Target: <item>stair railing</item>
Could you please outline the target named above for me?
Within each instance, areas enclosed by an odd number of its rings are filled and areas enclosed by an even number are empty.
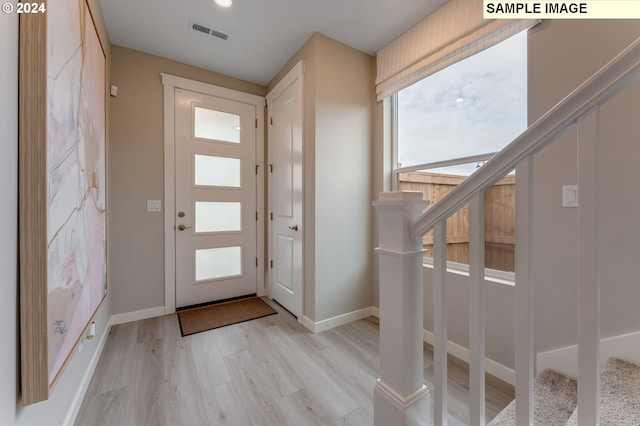
[[[515,314],[516,425],[533,424],[533,385],[535,372],[533,275],[530,268],[532,255],[531,234],[533,156],[575,125],[578,130],[578,181],[580,205],[578,211],[578,424],[599,424],[599,384],[600,306],[597,264],[598,236],[598,123],[600,106],[640,78],[640,37],[533,124],[506,147],[446,196],[424,213],[427,204],[420,193],[410,192],[382,193],[374,204],[379,214],[380,302],[380,375],[374,391],[374,425],[431,424],[430,393],[423,383],[422,347],[423,311],[422,301],[423,287],[422,236],[433,229],[434,266],[434,392],[433,417],[435,425],[445,425],[447,414],[447,350],[446,219],[469,203],[469,419],[471,425],[485,425],[485,409],[484,214],[484,191],[516,168],[516,263]]]

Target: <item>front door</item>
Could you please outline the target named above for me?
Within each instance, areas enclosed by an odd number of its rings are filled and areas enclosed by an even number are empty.
[[[270,296],[302,321],[303,257],[303,226],[302,217],[303,189],[302,90],[301,78],[298,78],[274,99],[267,97],[270,117],[269,135],[269,159],[271,170],[269,176],[271,226],[270,231],[271,259]]]
[[[177,308],[253,294],[257,290],[256,162],[256,106],[176,88],[175,99],[175,193],[176,303]]]

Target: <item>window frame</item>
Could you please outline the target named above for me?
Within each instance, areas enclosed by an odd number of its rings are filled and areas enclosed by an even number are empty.
[[[391,147],[392,152],[391,154],[392,160],[391,187],[395,191],[399,191],[400,174],[403,173],[437,168],[488,160],[498,152],[495,152],[451,159],[428,163],[424,163],[405,167],[397,167],[398,163],[398,94],[394,93],[390,98],[391,104],[391,113],[389,125],[391,129],[392,142]],[[515,272],[506,271],[488,268],[485,267],[484,280],[506,285],[515,286]],[[447,260],[447,272],[469,277],[469,265]],[[433,257],[423,257],[423,267],[433,269]]]

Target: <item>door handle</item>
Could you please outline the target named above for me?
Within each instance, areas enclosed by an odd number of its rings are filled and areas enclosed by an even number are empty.
[[[289,229],[297,232],[298,230],[298,226],[297,224],[293,226],[288,226]]]
[[[181,225],[178,225],[177,229],[181,231],[183,231],[187,229],[190,229],[191,227],[192,226],[188,226],[188,227],[183,224],[179,224]]]

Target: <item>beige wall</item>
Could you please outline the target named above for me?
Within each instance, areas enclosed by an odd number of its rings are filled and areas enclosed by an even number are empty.
[[[147,213],[145,200],[154,199],[164,200],[164,170],[163,159],[164,141],[163,90],[160,73],[165,73],[261,96],[265,94],[265,87],[137,51],[114,45],[112,49],[112,70],[111,83],[119,87],[118,97],[111,98],[111,143],[109,155],[109,176],[110,182],[109,203],[110,215],[109,230],[110,256],[109,275],[112,292],[114,314],[123,313],[164,306],[164,213]]]
[[[300,59],[305,59],[303,101],[304,127],[304,167],[305,203],[304,208],[305,288],[304,315],[315,322],[371,306],[372,257],[371,218],[373,114],[373,58],[316,32],[290,60],[268,85],[268,90],[272,89]]]
[[[640,235],[637,219],[640,215],[640,202],[635,195],[640,178],[637,172],[637,164],[640,159],[640,145],[637,140],[640,130],[638,119],[640,86],[637,82],[632,91],[616,97],[602,108],[601,149],[602,196],[601,200],[604,243],[601,252],[603,280],[602,285],[602,336],[606,337],[640,329],[640,312],[637,308],[640,293],[635,266],[640,248]],[[576,209],[561,208],[561,185],[577,184],[576,147],[576,133],[573,129],[561,141],[545,149],[535,157],[534,202],[534,266],[536,286],[536,347],[539,352],[576,343],[577,260],[576,255]],[[545,22],[531,32],[529,39],[529,115],[531,123],[640,35],[640,21],[566,21],[558,20]]]
[[[317,52],[315,170],[316,275],[316,321],[330,318],[370,306],[373,251],[371,194],[372,190],[373,131],[374,77],[372,70],[373,58],[321,35],[318,39]]]

